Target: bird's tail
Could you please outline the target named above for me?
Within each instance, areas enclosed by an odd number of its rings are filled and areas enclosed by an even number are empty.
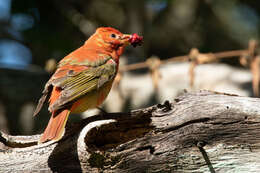
[[[65,109],[63,110],[57,114],[54,112],[53,112],[51,117],[46,128],[44,132],[40,138],[40,139],[38,143],[40,143],[38,144],[46,142],[50,140],[57,141],[61,139],[64,133],[66,122],[70,113],[70,111],[69,109]]]

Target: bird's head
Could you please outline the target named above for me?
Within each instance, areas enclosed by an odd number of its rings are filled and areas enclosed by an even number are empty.
[[[111,51],[116,50],[116,51],[120,49],[120,48],[124,48],[125,46],[130,44],[134,46],[139,45],[142,43],[142,37],[137,35],[137,34],[130,35],[128,34],[123,34],[119,31],[113,28],[109,27],[99,27],[93,35],[90,40],[94,39],[95,42],[97,46],[104,48]]]

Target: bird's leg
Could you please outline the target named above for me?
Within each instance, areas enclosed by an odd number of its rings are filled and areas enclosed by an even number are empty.
[[[104,108],[98,107],[96,108],[102,113],[100,114],[104,115],[109,113],[103,109]]]

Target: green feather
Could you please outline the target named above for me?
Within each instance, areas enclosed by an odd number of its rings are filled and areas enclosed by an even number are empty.
[[[105,61],[99,61],[93,66],[88,69],[81,72],[70,75],[68,75],[62,79],[57,79],[60,81],[52,81],[52,84],[61,88],[62,88],[61,95],[52,105],[49,110],[57,110],[83,96],[89,92],[96,90],[103,86],[108,82],[112,80],[113,80],[116,75],[117,64],[114,61],[110,56],[110,59],[109,59]],[[98,64],[103,64],[99,66],[95,65]]]
[[[60,62],[58,66],[59,67],[66,65],[82,65],[92,67],[96,67],[100,66],[104,64],[109,60],[111,59],[111,56],[103,53],[100,53],[99,55],[98,53],[98,57],[94,60],[96,61],[90,61],[87,59],[86,59],[83,61],[77,61],[77,59],[72,57],[68,57],[68,58]]]

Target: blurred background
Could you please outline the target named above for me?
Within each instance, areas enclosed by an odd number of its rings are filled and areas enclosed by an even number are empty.
[[[10,134],[16,135],[35,134],[43,131],[50,116],[45,105],[37,118],[33,118],[32,115],[45,84],[53,72],[58,61],[72,51],[81,46],[88,37],[93,34],[96,28],[102,26],[109,26],[114,27],[125,33],[137,33],[144,36],[144,45],[136,48],[127,48],[121,61],[122,65],[127,64],[132,64],[145,61],[153,55],[163,60],[176,56],[187,55],[193,47],[204,53],[247,49],[250,38],[258,41],[260,28],[259,22],[260,8],[260,1],[232,0],[121,0],[47,0],[43,1],[29,0],[24,1],[18,0],[0,0],[0,129]],[[121,79],[113,89],[104,105],[104,109],[108,111],[125,111],[140,108],[162,102],[167,99],[171,100],[184,89],[194,90],[203,89],[208,89],[248,96],[253,96],[252,87],[252,76],[249,68],[242,66],[238,57],[222,59],[217,63],[200,66],[196,68],[196,76],[193,87],[189,86],[189,62],[185,62],[173,64],[169,63],[162,65],[157,73],[152,72],[152,75],[158,78],[159,82],[152,78],[150,68],[128,71],[120,75]],[[80,116],[70,116],[70,121],[77,120],[87,115]]]

